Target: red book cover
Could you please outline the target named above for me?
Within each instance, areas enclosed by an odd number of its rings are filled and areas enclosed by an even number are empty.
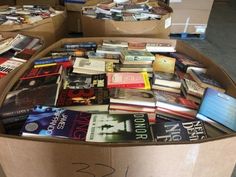
[[[62,70],[62,66],[60,65],[54,65],[52,66],[44,67],[36,68],[32,68],[27,71],[21,78],[21,80],[33,78],[40,77],[44,76],[57,75],[61,74]]]

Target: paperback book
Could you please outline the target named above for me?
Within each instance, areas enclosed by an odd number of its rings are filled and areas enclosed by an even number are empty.
[[[153,125],[152,124],[153,135],[154,133],[154,138],[156,141],[169,142],[189,141],[195,141],[202,140],[207,138],[207,134],[204,126],[204,122],[199,120],[195,120],[197,121],[170,121],[157,123]]]
[[[24,136],[28,136],[51,137],[70,138],[72,139],[84,141],[85,140],[88,127],[91,116],[91,114],[89,113],[68,110],[60,108],[44,106],[43,106],[38,105],[33,108],[28,117],[24,125],[21,130],[21,135]]]
[[[124,142],[148,142],[153,140],[152,138],[148,120],[148,115],[146,114],[96,114],[91,117],[87,134],[86,139],[86,141],[93,142],[109,142],[113,143]]]
[[[155,61],[153,63],[153,70],[156,72],[174,73],[175,71],[175,67],[176,59],[172,57],[168,57],[163,55],[157,54],[155,56]]]
[[[153,72],[153,84],[155,85],[159,85],[171,87],[176,88],[180,88],[181,84],[181,81],[177,74],[173,73],[163,72],[156,71],[158,72]]]
[[[236,99],[233,97],[229,95],[213,89],[209,88],[207,88],[204,95],[203,99],[201,103],[197,114],[197,118],[206,121],[210,124],[214,126],[227,133],[231,133],[236,131]]]

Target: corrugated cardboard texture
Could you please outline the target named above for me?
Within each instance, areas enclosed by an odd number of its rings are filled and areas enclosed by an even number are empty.
[[[1,25],[0,28],[0,32],[11,32],[9,31],[16,32],[23,32],[29,35],[35,35],[42,36],[45,40],[45,45],[48,46],[51,44],[64,37],[67,32],[66,24],[66,20],[67,16],[66,11],[61,11],[61,13],[57,15],[32,24],[12,25]]]
[[[49,5],[53,7],[58,5],[60,4],[60,0],[16,0],[16,4],[19,5],[29,5],[27,4],[32,5],[32,4],[35,5]]]
[[[189,143],[183,144],[118,144],[90,143],[78,142],[70,140],[55,139],[25,138],[13,136],[7,136],[2,134],[0,137],[0,163],[7,177],[23,177],[27,176],[40,177],[88,177],[92,176],[131,177],[209,177],[230,177],[234,169],[236,157],[236,134],[229,136],[220,137],[219,139],[211,139],[193,144]],[[211,60],[189,46],[179,40],[177,43],[177,50],[188,54],[204,63],[207,67],[209,73],[221,82],[226,89],[228,94],[236,97],[236,87],[234,83],[228,76],[221,67],[214,64]],[[35,59],[43,56],[51,50],[61,46],[67,42],[95,41],[101,43],[103,38],[82,38],[64,39],[59,41],[38,54]],[[20,71],[16,73],[15,77],[8,81],[8,88],[0,87],[0,92],[6,94],[18,79],[31,64],[32,60],[22,67]],[[113,38],[108,39],[125,40],[135,42],[164,42],[168,39],[144,38]],[[175,44],[176,40],[167,40]]]
[[[131,36],[148,37],[169,38],[170,30],[170,26],[165,27],[169,20],[170,16],[169,14],[164,16],[163,16],[161,20],[156,20],[134,21],[118,21],[108,20],[96,19],[85,16],[82,16],[82,27],[83,35],[87,37],[96,36]]]
[[[197,0],[199,1],[193,0],[189,0],[175,1],[173,0],[173,3],[171,0],[170,5],[174,12],[172,15],[172,20],[171,33],[189,33],[196,34],[205,33],[206,28],[208,23],[208,21],[213,3],[213,0]]]

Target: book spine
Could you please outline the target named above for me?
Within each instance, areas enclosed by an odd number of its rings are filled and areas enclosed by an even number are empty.
[[[36,60],[34,63],[36,65],[49,64],[62,62],[69,61],[69,57],[65,57],[61,58],[57,58],[43,59]]]
[[[23,121],[27,119],[27,115],[19,115],[21,116],[16,116],[3,119],[2,121],[4,125],[5,125],[18,122]]]
[[[144,89],[145,88],[145,84],[143,83],[134,83],[132,84],[113,84],[107,85],[107,88],[137,88]]]

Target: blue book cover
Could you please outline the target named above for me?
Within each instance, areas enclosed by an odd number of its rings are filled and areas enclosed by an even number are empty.
[[[79,140],[85,140],[88,127],[91,115],[90,113],[81,112],[77,111],[73,111],[60,108],[44,106],[43,106],[38,105],[33,108],[21,130],[22,137],[23,136],[45,136],[54,137],[69,138]]]
[[[208,88],[205,92],[204,96],[197,115],[198,118],[207,120],[208,122],[226,132],[235,131],[236,131],[236,98],[234,98],[226,94],[210,88]],[[231,130],[227,131],[227,129]]]

